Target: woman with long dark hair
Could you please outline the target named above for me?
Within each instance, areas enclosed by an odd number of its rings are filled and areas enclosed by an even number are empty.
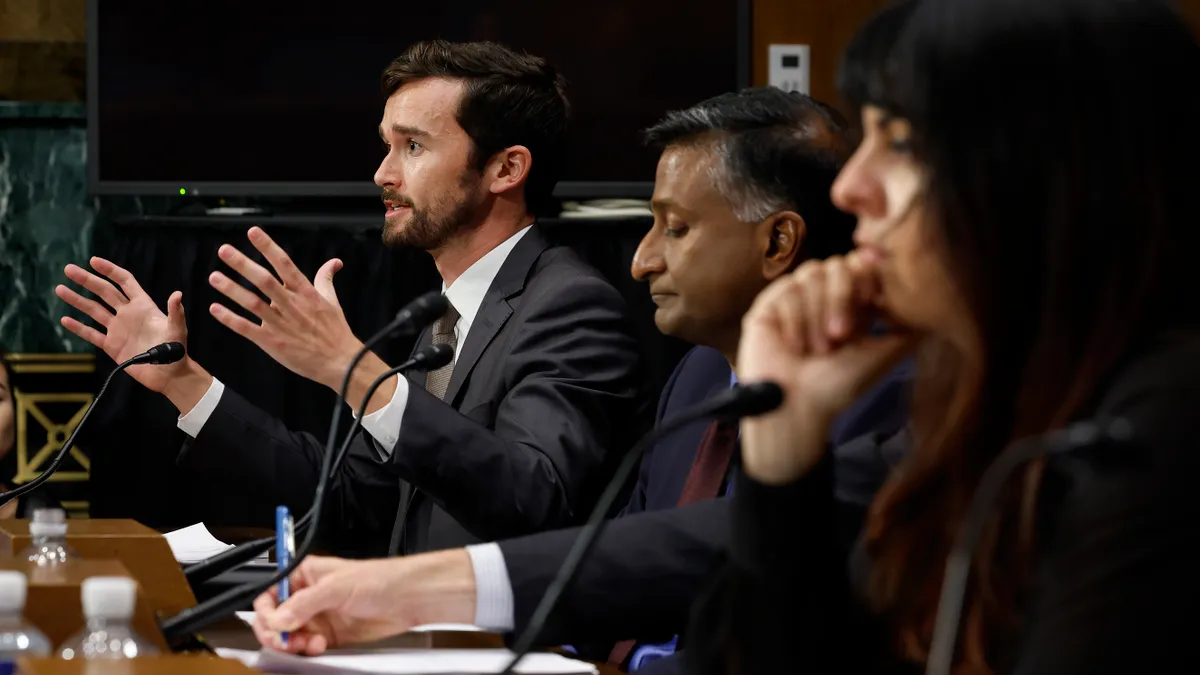
[[[732,559],[689,639],[696,662],[705,670],[728,672],[876,673],[917,671],[928,658],[947,557],[984,472],[1007,445],[1089,419],[1127,419],[1134,443],[1031,461],[1012,475],[987,521],[974,557],[954,664],[959,673],[1126,673],[1197,669],[1192,642],[1200,579],[1200,273],[1193,262],[1200,224],[1200,46],[1173,8],[1154,0],[923,0],[892,5],[864,27],[845,55],[840,86],[861,112],[863,138],[832,190],[836,204],[859,217],[854,254],[806,264],[762,294],[745,322],[737,370],[741,381],[776,380],[788,395],[780,411],[744,422]],[[919,360],[909,451],[860,520],[835,503],[825,431],[835,415],[898,358],[913,352]],[[895,328],[883,337],[865,329],[881,319]]]

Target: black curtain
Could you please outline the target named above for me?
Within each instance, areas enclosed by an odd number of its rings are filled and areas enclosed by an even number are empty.
[[[237,278],[216,256],[219,245],[230,243],[265,265],[244,234],[251,225],[260,225],[283,247],[309,279],[326,260],[339,256],[346,265],[335,277],[335,287],[351,328],[362,340],[389,321],[404,304],[424,292],[440,289],[440,279],[427,253],[409,249],[386,249],[380,242],[378,224],[364,226],[307,218],[290,222],[280,219],[138,217],[118,220],[96,244],[96,253],[130,270],[162,308],[172,290],[182,290],[189,329],[189,353],[224,383],[292,427],[325,437],[336,396],[331,390],[291,373],[212,318],[207,309],[212,302],[230,303],[208,285],[207,276],[216,269]],[[92,518],[130,517],[153,527],[170,528],[203,521],[212,525],[272,525],[275,504],[232,492],[176,469],[175,460],[185,436],[176,427],[177,413],[165,398],[145,390],[125,375],[117,376],[79,441],[91,458],[90,497]],[[660,388],[688,345],[659,335],[653,324],[653,305],[644,284],[633,281],[628,272],[632,256],[650,221],[637,219],[611,222],[545,221],[543,225],[551,240],[570,246],[610,278],[630,303],[647,357],[647,376]],[[412,348],[412,338],[398,338],[383,344],[377,352],[389,363],[399,363]],[[97,353],[97,376],[100,381],[115,364]]]

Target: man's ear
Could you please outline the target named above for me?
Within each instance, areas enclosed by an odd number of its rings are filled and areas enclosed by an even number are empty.
[[[771,281],[788,272],[798,264],[807,230],[805,220],[794,211],[786,211],[770,215],[761,226],[766,236],[763,259],[763,277]]]
[[[489,191],[494,194],[501,194],[522,186],[527,181],[532,163],[532,157],[530,151],[524,146],[517,145],[506,148],[493,155],[485,169],[485,176],[489,181]]]

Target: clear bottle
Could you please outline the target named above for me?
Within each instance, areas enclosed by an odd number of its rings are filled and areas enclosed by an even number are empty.
[[[57,508],[35,509],[30,525],[32,543],[17,556],[22,560],[28,560],[34,567],[53,567],[67,564],[78,558],[78,554],[66,542],[67,527],[65,511]]]
[[[16,662],[20,656],[33,656],[42,657],[49,656],[51,649],[50,642],[44,633],[23,618],[23,614],[27,593],[27,579],[23,573],[16,571],[0,571],[0,675],[9,675],[15,671]]]
[[[131,625],[136,601],[137,587],[133,579],[126,577],[90,577],[82,583],[82,602],[86,625],[84,629],[64,642],[59,650],[59,656],[64,659],[105,659],[112,660],[129,659],[157,653],[157,648],[132,630]]]

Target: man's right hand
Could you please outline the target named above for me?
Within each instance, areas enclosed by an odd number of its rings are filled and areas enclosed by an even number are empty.
[[[65,285],[58,285],[55,290],[57,296],[92,319],[103,328],[103,332],[65,315],[60,322],[66,329],[100,349],[116,363],[121,363],[161,343],[175,341],[187,345],[187,333],[181,292],[175,291],[168,300],[166,315],[159,309],[130,272],[103,258],[93,257],[90,262],[94,270],[102,277],[74,265],[67,265],[64,272],[69,279],[95,294],[104,304],[84,297]],[[187,356],[174,364],[133,366],[127,369],[128,374],[148,389],[166,395],[183,414],[190,411],[211,385],[212,377]]]
[[[474,623],[476,594],[473,566],[465,548],[405,557],[360,561],[314,556],[305,559],[289,579],[293,592],[288,600],[279,605],[276,587],[256,598],[253,629],[261,645],[281,651],[317,655],[330,648],[373,641],[400,634],[417,625],[436,623]],[[280,631],[289,632],[287,644],[282,643]]]

